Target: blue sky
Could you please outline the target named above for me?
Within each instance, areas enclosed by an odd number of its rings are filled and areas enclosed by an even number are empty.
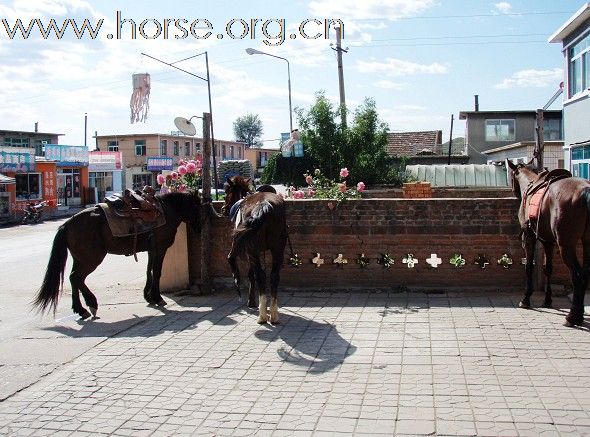
[[[36,121],[42,131],[65,133],[61,144],[84,144],[84,113],[88,113],[88,143],[96,130],[100,135],[151,132],[167,133],[175,129],[172,120],[177,116],[191,116],[208,110],[207,83],[140,56],[141,52],[172,62],[207,50],[209,56],[215,137],[233,140],[232,123],[239,116],[249,113],[260,114],[264,127],[263,139],[273,146],[281,133],[289,130],[286,62],[266,56],[245,54],[248,47],[290,59],[293,107],[310,107],[316,92],[323,89],[333,102],[338,103],[338,79],[335,53],[329,46],[335,39],[304,40],[295,30],[304,19],[340,18],[344,24],[343,46],[350,49],[343,55],[346,100],[351,111],[367,97],[375,98],[379,113],[392,131],[443,129],[444,141],[448,140],[451,114],[456,118],[453,137],[464,135],[464,123],[457,120],[460,111],[473,109],[473,94],[479,94],[481,110],[535,109],[543,106],[555,92],[562,78],[563,60],[560,45],[547,43],[548,37],[585,3],[572,0],[501,1],[473,0],[344,0],[219,2],[215,1],[191,3],[175,0],[165,2],[56,0],[0,0],[0,18],[11,26],[20,18],[25,24],[37,17],[47,24],[52,17],[60,26],[64,19],[104,21],[96,40],[86,35],[78,41],[69,31],[60,41],[54,36],[44,40],[35,27],[28,38],[8,38],[4,24],[0,23],[0,117],[0,129],[32,130]],[[173,24],[168,38],[131,40],[129,27],[124,27],[121,40],[106,37],[115,31],[117,9],[123,18],[132,19],[138,24],[148,18],[163,24],[166,19],[209,20],[214,32],[208,39],[175,39]],[[256,18],[262,23],[268,19],[285,19],[287,35],[294,33],[299,36],[272,47],[264,44],[260,26],[254,39],[230,39],[224,27],[232,19],[250,20]],[[145,123],[130,124],[131,74],[149,72],[152,83],[149,117]],[[194,73],[205,76],[204,57],[177,64]],[[144,29],[147,36],[155,35],[156,26],[152,20]],[[279,29],[277,22],[269,22],[268,33],[275,36]],[[308,34],[314,34],[314,23],[308,25]],[[237,20],[233,31],[240,33]],[[551,107],[559,110],[559,101]]]

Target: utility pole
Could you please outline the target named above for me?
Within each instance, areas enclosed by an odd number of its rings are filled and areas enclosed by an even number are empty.
[[[87,113],[85,113],[84,120],[84,145],[86,149],[87,147]]]
[[[451,163],[451,156],[452,144],[453,126],[454,119],[454,115],[453,113],[451,117],[450,136],[449,144],[448,161],[448,165],[452,164]]]
[[[538,172],[543,171],[544,139],[544,113],[543,109],[538,109],[536,113],[536,125],[537,136],[536,140],[534,156],[536,159],[536,167]]]
[[[339,85],[340,102],[341,112],[341,118],[343,127],[346,127],[347,122],[346,121],[345,93],[344,84],[343,68],[342,57],[342,52],[347,53],[349,49],[343,49],[341,45],[342,29],[341,27],[335,27],[336,35],[336,48],[331,48],[337,52],[338,71]]]
[[[201,213],[201,294],[206,295],[211,294],[212,284],[209,266],[210,264],[210,246],[211,220],[209,206],[202,206],[211,203],[211,173],[210,169],[211,163],[211,140],[212,122],[210,113],[203,113],[203,144],[202,183],[202,205],[200,209]]]

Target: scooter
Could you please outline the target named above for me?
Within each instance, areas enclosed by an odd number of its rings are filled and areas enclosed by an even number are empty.
[[[30,222],[34,223],[38,223],[41,219],[42,213],[44,208],[47,204],[47,201],[42,201],[35,204],[29,203],[24,211],[24,215],[22,219],[21,224],[26,224]]]

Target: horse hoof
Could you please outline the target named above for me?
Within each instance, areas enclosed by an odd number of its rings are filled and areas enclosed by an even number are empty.
[[[552,308],[552,304],[553,303],[549,302],[550,303],[544,302],[542,306],[543,308],[550,309]]]
[[[167,304],[167,302],[163,299],[161,299],[156,305],[160,307],[166,306]]]
[[[249,309],[250,308],[254,309],[258,308],[258,306],[255,302],[249,301],[247,305]]]
[[[93,317],[96,317],[97,312],[97,308],[89,307],[91,313]]]
[[[564,322],[563,326],[569,327],[573,327],[578,326],[583,324],[583,318],[579,320],[575,320],[573,321],[566,317],[566,321]]]
[[[86,320],[93,316],[92,315],[92,314],[86,310],[84,310],[84,312],[80,314],[80,317],[83,319],[81,320]]]
[[[275,326],[280,324],[280,322],[277,318],[277,320],[271,320],[270,323],[271,325],[275,325]]]
[[[519,307],[525,309],[529,309],[531,308],[530,303],[526,303],[523,301],[522,301],[519,303]]]
[[[263,325],[267,323],[267,320],[265,318],[259,317],[258,321],[257,322],[258,324]]]

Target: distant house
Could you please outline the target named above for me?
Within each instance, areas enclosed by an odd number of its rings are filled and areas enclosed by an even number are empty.
[[[507,158],[515,163],[529,163],[533,158],[536,145],[534,141],[525,141],[516,143],[485,151],[484,153],[487,157],[487,162],[490,164],[504,163]],[[563,151],[563,141],[544,141],[543,154],[543,164],[547,169],[552,170],[558,168],[564,168]]]
[[[388,133],[386,150],[389,155],[395,157],[409,157],[409,164],[440,164],[447,163],[448,159],[448,145],[444,149],[442,143],[442,130],[434,130],[432,131],[402,132],[394,132]],[[451,163],[465,163],[467,159],[463,152],[463,146],[456,147],[454,144],[451,150],[452,154]]]
[[[564,153],[565,167],[571,170],[574,175],[590,179],[590,73],[590,3],[587,3],[579,10],[549,38],[549,43],[562,43],[565,66],[564,96],[563,101],[564,136]]]
[[[466,135],[467,153],[469,157],[469,163],[478,164],[487,163],[488,159],[486,152],[517,143],[536,141],[536,110],[498,111],[461,111],[459,118],[466,121]],[[559,141],[563,139],[562,130],[562,112],[558,110],[544,111],[544,141]]]
[[[280,150],[277,148],[261,147],[259,148],[255,147],[245,149],[244,153],[244,157],[250,161],[256,177],[260,177],[263,171],[266,166],[269,159],[274,155],[280,153]]]

